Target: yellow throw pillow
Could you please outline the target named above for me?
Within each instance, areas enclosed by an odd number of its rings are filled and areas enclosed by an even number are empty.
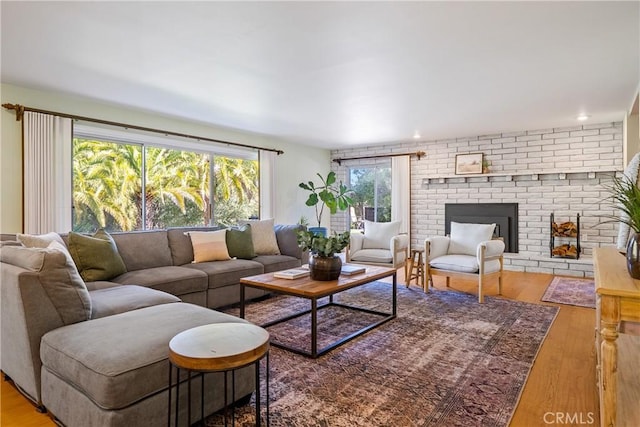
[[[194,263],[223,260],[227,260],[231,259],[228,252],[226,244],[226,229],[209,232],[205,232],[193,231],[184,233],[190,235],[194,256]]]

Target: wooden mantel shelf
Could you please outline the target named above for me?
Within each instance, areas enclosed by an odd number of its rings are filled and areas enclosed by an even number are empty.
[[[558,180],[571,179],[572,176],[579,175],[587,174],[587,179],[595,179],[597,174],[605,174],[612,175],[620,171],[612,169],[603,169],[597,170],[584,168],[582,169],[573,169],[569,171],[563,170],[546,170],[519,172],[508,172],[462,175],[453,175],[426,177],[422,178],[422,185],[437,184],[444,184],[450,182],[456,183],[473,182],[488,182],[497,178],[505,178],[501,181],[513,181],[519,178],[529,178],[534,181],[540,180],[542,176],[555,175]]]

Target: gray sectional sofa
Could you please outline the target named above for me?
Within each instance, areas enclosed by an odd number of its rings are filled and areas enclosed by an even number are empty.
[[[79,278],[68,272],[69,257],[49,249],[28,249],[6,241],[0,251],[1,295],[1,369],[35,404],[50,411],[60,424],[71,426],[151,426],[167,424],[168,374],[168,341],[178,333],[190,328],[211,323],[245,321],[212,309],[239,302],[239,280],[243,277],[299,266],[307,261],[306,256],[296,245],[297,226],[274,226],[280,254],[259,255],[254,258],[193,263],[193,252],[187,228],[111,234],[127,271],[108,281],[94,281],[78,285]],[[208,373],[206,377],[206,414],[222,409],[224,400],[222,373]],[[236,396],[227,396],[234,401],[250,396],[254,389],[254,376],[251,367],[236,372]],[[192,401],[200,402],[200,379],[196,379],[192,389]],[[180,404],[182,425],[187,425],[186,400]],[[263,296],[258,292],[247,292],[246,299]],[[191,422],[195,421],[200,411],[193,411]],[[181,400],[187,397],[187,393],[180,393]],[[90,309],[87,313],[86,301],[90,301]]]

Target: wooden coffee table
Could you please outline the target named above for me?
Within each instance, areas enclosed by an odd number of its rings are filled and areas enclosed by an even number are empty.
[[[384,267],[366,266],[366,271],[360,274],[349,276],[342,275],[337,281],[318,281],[305,277],[293,280],[276,278],[270,273],[242,278],[240,282],[240,317],[245,318],[245,287],[247,286],[270,292],[303,298],[311,301],[311,309],[299,312],[260,325],[265,328],[280,323],[311,313],[311,352],[281,343],[272,341],[272,345],[303,355],[316,358],[339,346],[396,317],[397,311],[397,282],[395,269]],[[337,306],[381,316],[380,320],[369,325],[323,348],[318,349],[317,340],[317,333],[318,325],[317,318],[318,310],[332,306]],[[333,295],[349,289],[364,285],[389,276],[393,276],[392,289],[392,313],[387,313],[339,303],[333,301]],[[329,297],[328,303],[318,306],[318,300],[325,297]]]

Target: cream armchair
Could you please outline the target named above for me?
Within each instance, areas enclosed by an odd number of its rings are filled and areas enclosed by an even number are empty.
[[[478,279],[478,299],[480,303],[484,302],[483,286],[487,278],[498,277],[498,294],[502,293],[503,256],[505,245],[502,240],[492,240],[495,224],[467,224],[451,222],[451,231],[450,236],[440,236],[425,239],[425,274],[424,289],[427,293],[429,286],[434,286],[432,277],[437,275],[446,276],[446,286],[449,287],[449,281],[451,277],[468,278]]]
[[[385,223],[380,223],[364,220],[364,234],[360,233],[352,233],[350,239],[350,243],[346,251],[346,261],[361,264],[366,264],[384,266],[397,269],[403,266],[405,271],[405,277],[407,277],[407,263],[409,240],[408,234],[399,234],[400,222],[396,221]]]

